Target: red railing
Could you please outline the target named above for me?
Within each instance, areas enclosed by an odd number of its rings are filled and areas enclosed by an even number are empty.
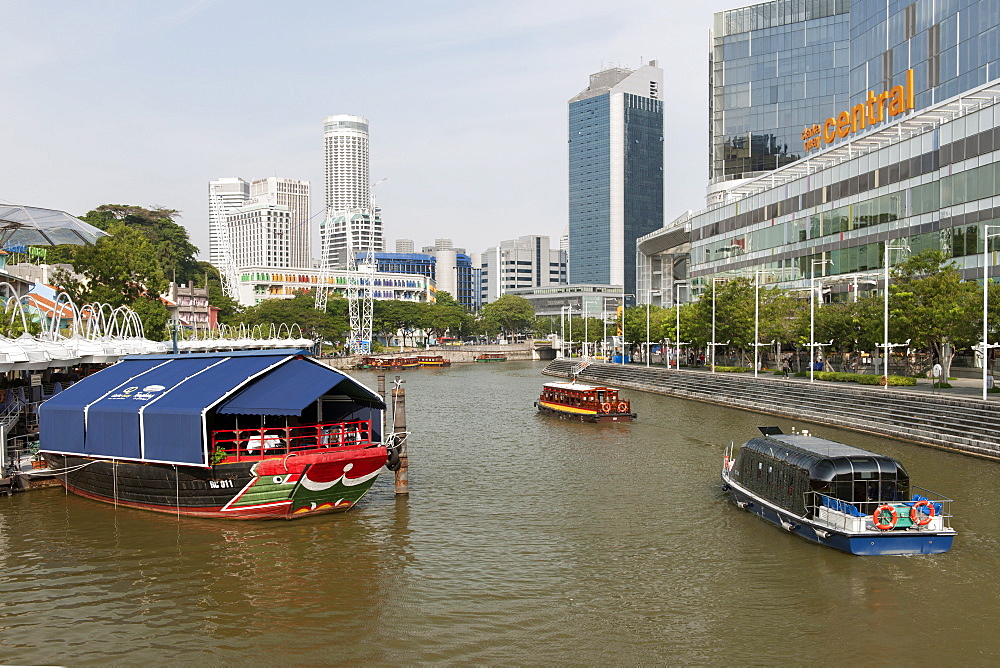
[[[341,447],[362,447],[372,445],[371,420],[359,420],[345,422],[283,427],[272,427],[230,430],[218,430],[211,432],[211,452],[216,453],[216,463],[224,451],[226,461],[252,460],[311,450]]]

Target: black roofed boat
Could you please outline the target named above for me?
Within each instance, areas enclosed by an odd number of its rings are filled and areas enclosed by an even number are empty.
[[[92,499],[133,507],[194,516],[241,519],[291,518],[349,509],[367,492],[384,466],[398,464],[397,453],[381,444],[383,400],[356,380],[314,360],[302,349],[174,355],[130,356],[58,393],[39,407],[39,433],[42,456],[67,490]]]
[[[919,487],[911,487],[909,476],[900,462],[892,458],[815,436],[807,432],[784,434],[778,427],[759,427],[762,435],[745,442],[734,455],[729,447],[723,461],[722,484],[737,505],[799,536],[849,553],[863,555],[896,555],[941,553],[950,550],[956,532],[950,525],[952,501]]]

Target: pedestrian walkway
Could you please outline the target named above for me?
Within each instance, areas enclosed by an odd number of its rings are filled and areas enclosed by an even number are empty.
[[[912,387],[863,386],[855,383],[824,381],[761,374],[755,379],[751,373],[713,373],[708,369],[676,370],[638,364],[623,365],[595,363],[586,367],[579,375],[582,380],[685,398],[889,436],[981,456],[1000,459],[1000,403],[990,395],[990,400],[983,402],[973,379],[957,379],[950,390],[935,390],[927,380]],[[576,360],[556,360],[546,367],[545,374],[567,377]]]

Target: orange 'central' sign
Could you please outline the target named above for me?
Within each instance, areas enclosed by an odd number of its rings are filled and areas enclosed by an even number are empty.
[[[906,71],[905,85],[895,86],[888,91],[877,94],[869,90],[867,101],[856,105],[848,111],[842,111],[835,117],[828,118],[821,124],[815,124],[804,129],[801,136],[806,151],[820,148],[824,144],[831,144],[838,138],[843,138],[852,133],[892,117],[900,115],[914,108],[913,69]]]

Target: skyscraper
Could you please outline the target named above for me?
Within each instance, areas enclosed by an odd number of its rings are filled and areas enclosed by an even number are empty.
[[[304,268],[311,266],[310,237],[310,183],[306,181],[275,177],[253,180],[250,187],[250,199],[269,202],[281,207],[287,207],[290,215],[287,244],[289,256],[287,266]]]
[[[569,101],[569,283],[623,285],[626,293],[635,294],[635,240],[663,225],[664,106],[661,97],[664,71],[652,62],[633,71],[619,66],[590,75],[590,86]]]
[[[235,177],[225,177],[209,182],[209,209],[208,220],[209,242],[209,260],[212,265],[218,268],[222,268],[225,262],[225,258],[222,245],[221,230],[222,226],[226,225],[227,216],[246,204],[250,194],[250,184],[241,178]]]
[[[323,265],[334,268],[348,268],[351,257],[356,257],[358,253],[365,253],[370,249],[378,253],[384,252],[384,237],[381,217],[376,213],[373,221],[366,209],[350,209],[345,211],[329,214],[320,225],[320,260]]]
[[[334,213],[355,209],[370,209],[370,181],[368,120],[364,117],[349,115],[333,115],[324,119],[324,166],[325,206]]]

